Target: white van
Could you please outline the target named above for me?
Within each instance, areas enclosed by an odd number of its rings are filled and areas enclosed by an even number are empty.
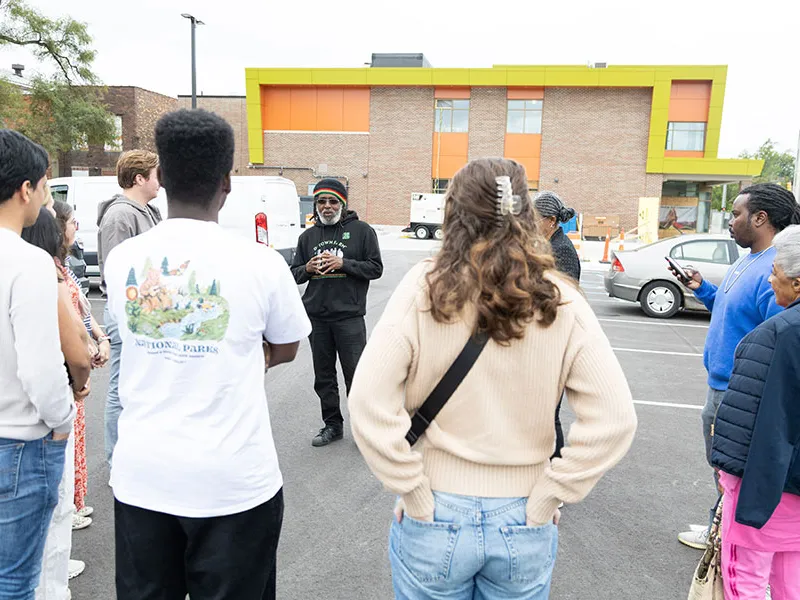
[[[219,225],[245,237],[273,247],[291,264],[301,230],[299,200],[295,184],[290,179],[274,176],[232,176],[232,189],[219,216]],[[87,264],[87,275],[99,276],[97,253],[97,221],[99,204],[122,192],[115,177],[72,177],[56,178],[48,181],[55,199],[67,202],[73,207],[78,225],[78,235],[84,246],[84,258]],[[166,194],[162,188],[153,203],[160,210],[163,217],[167,217]]]

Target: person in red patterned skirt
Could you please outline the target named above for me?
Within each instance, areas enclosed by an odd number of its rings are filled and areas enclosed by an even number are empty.
[[[63,233],[64,247],[62,251],[62,262],[61,266],[75,309],[82,319],[91,339],[94,368],[104,366],[110,357],[110,346],[109,339],[91,314],[91,305],[81,290],[77,279],[67,264],[66,258],[70,248],[75,241],[77,226],[72,207],[64,202],[58,201],[53,204],[57,219]],[[75,512],[73,519],[73,530],[84,529],[90,525],[93,509],[84,502],[87,494],[88,474],[86,460],[86,451],[85,430],[86,426],[84,402],[78,402],[76,419],[74,423],[75,441],[75,492],[74,496]]]

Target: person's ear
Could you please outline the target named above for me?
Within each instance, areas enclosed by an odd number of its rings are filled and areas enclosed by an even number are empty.
[[[760,227],[769,222],[768,216],[765,211],[759,211],[752,215],[753,222],[756,227]]]

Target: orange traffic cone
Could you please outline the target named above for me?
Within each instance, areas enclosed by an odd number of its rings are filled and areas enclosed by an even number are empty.
[[[605,240],[604,251],[602,260],[599,262],[604,263],[609,263],[610,238],[611,229],[609,227]]]
[[[620,233],[618,251],[622,252],[624,249],[625,234],[624,229],[621,229]]]

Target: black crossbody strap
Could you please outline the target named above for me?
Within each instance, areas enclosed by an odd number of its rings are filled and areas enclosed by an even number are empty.
[[[410,445],[414,445],[435,418],[470,371],[485,347],[489,338],[485,333],[478,333],[471,337],[453,363],[437,385],[411,419],[411,426],[405,437]]]

